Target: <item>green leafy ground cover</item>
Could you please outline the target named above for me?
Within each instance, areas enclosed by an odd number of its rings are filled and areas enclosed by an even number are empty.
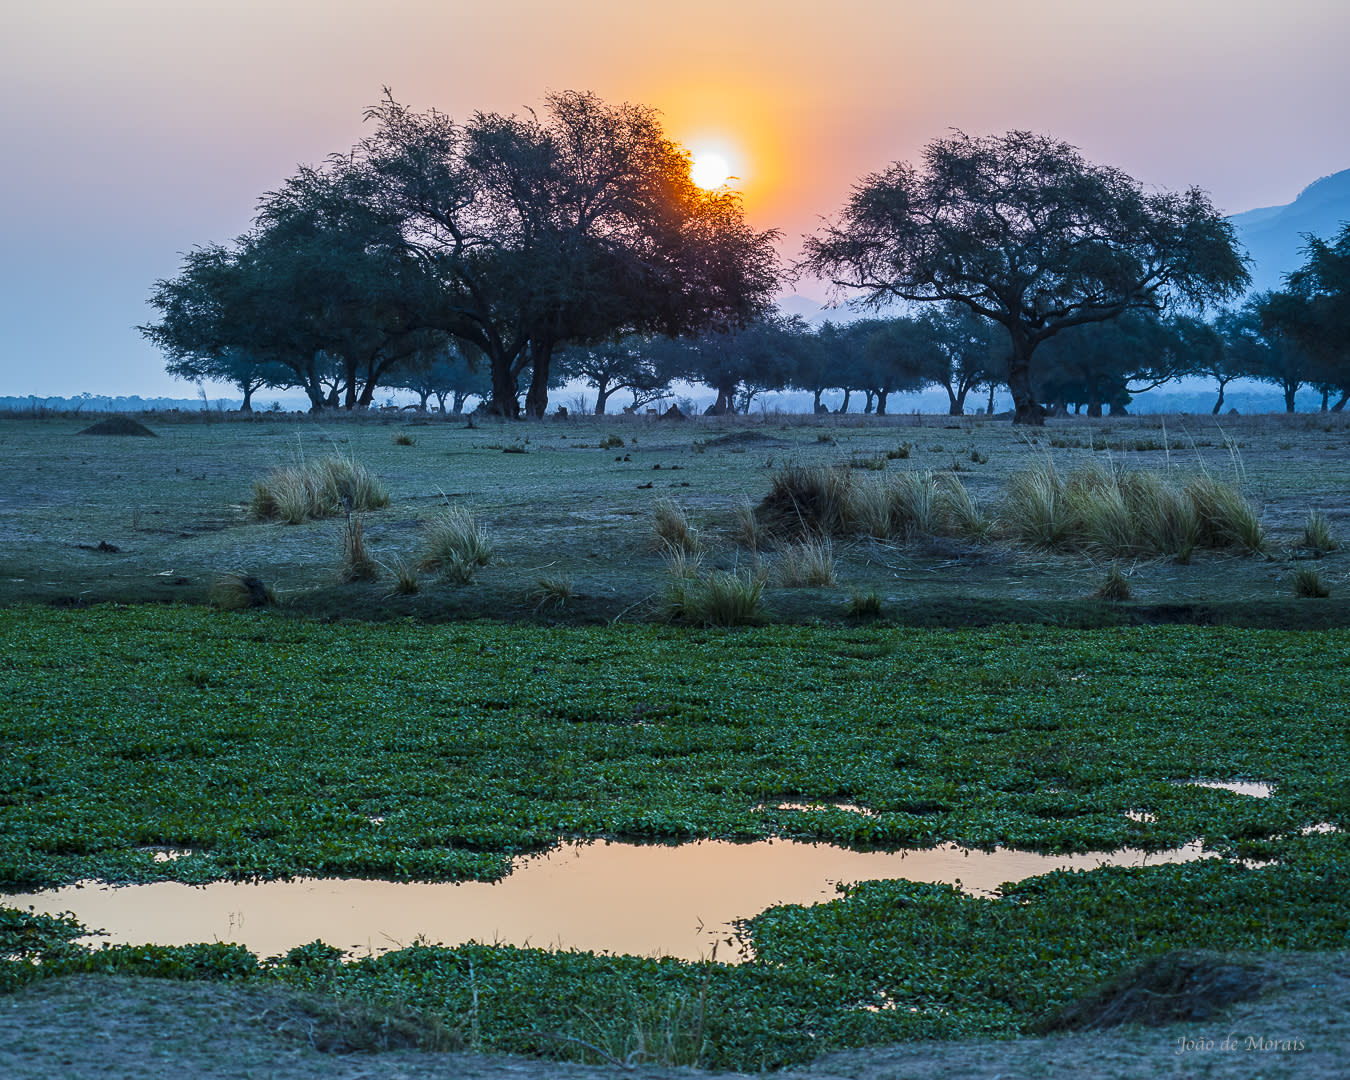
[[[65,942],[77,929],[7,911],[0,927],[7,983],[74,968],[197,977],[279,978],[329,992],[393,999],[438,1011],[469,1046],[578,1056],[584,1040],[611,1053],[753,1069],[807,1059],[824,1049],[921,1037],[1015,1032],[1140,957],[1177,948],[1324,949],[1350,945],[1350,852],[1345,833],[1306,830],[1350,823],[1345,662],[1350,634],[1171,627],[1069,631],[1023,626],[948,631],[791,626],[734,631],[398,623],[325,625],[264,613],[106,607],[64,612],[21,606],[1,611],[0,882],[27,889],[93,877],[124,882],[308,875],[446,879],[500,875],[513,855],[573,836],[656,840],[786,836],[862,846],[1004,845],[1048,851],[1170,848],[1201,837],[1214,852],[1269,864],[1226,861],[1047,875],[985,900],[942,886],[882,881],[852,888],[831,904],[770,909],[747,927],[755,958],[741,966],[492,947],[416,947],[343,965],[316,945],[264,964],[235,946],[121,947],[90,952]],[[1268,800],[1176,783],[1194,778],[1273,782]],[[874,814],[768,810],[778,801],[848,801]],[[188,857],[155,863],[157,847],[191,850]]]

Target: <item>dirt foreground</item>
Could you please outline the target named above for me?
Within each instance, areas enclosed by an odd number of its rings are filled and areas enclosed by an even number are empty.
[[[597,1080],[630,1074],[646,1080],[697,1076],[695,1070],[648,1067],[585,1066],[502,1056],[396,1050],[379,1053],[333,1054],[315,1050],[302,1026],[293,1022],[295,994],[285,989],[110,976],[75,976],[42,981],[0,1000],[0,1075],[16,1080],[67,1078],[278,1078],[282,1080],[352,1080],[374,1076],[387,1080],[505,1080],[510,1077]],[[1350,953],[1278,955],[1260,960],[1272,979],[1258,999],[1231,1007],[1212,1020],[1150,1028],[1130,1027],[1101,1032],[1001,1041],[910,1044],[828,1054],[810,1065],[779,1072],[780,1080],[892,1080],[1079,1078],[1115,1080],[1138,1077],[1330,1080],[1350,1075]]]

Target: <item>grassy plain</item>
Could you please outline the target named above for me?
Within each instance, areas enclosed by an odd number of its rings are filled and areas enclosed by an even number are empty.
[[[1290,584],[1308,509],[1323,510],[1333,535],[1350,525],[1349,428],[1340,417],[1063,421],[1029,435],[980,419],[762,418],[736,424],[595,419],[470,429],[459,424],[256,422],[158,424],[159,439],[81,436],[71,419],[4,421],[0,439],[14,478],[2,492],[0,884],[30,888],[91,877],[127,881],[310,874],[447,879],[499,875],[514,855],[576,836],[653,840],[785,836],[860,846],[1005,845],[1052,851],[1166,848],[1200,838],[1220,857],[1192,864],[1047,875],[986,899],[900,880],[850,887],[832,904],[769,909],[746,926],[754,960],[739,966],[484,946],[411,948],[342,965],[318,944],[267,962],[227,946],[85,948],[67,943],[79,928],[7,911],[0,923],[7,984],[72,970],[283,983],[305,990],[424,1009],[467,1047],[578,1057],[650,1060],[752,1069],[806,1060],[826,1050],[911,1039],[1014,1035],[1142,958],[1179,949],[1327,950],[1350,944],[1347,744],[1344,550],[1318,560],[1331,599],[1294,600]],[[1240,480],[1261,509],[1269,553],[1142,559],[1127,568],[1134,601],[1088,600],[1106,573],[1100,559],[1024,549],[1007,541],[835,542],[838,586],[766,589],[772,626],[721,631],[659,625],[668,572],[651,530],[655,499],[677,497],[706,544],[706,565],[748,571],[776,556],[736,544],[737,506],[763,497],[776,465],[884,461],[883,469],[951,469],[993,509],[1015,471],[1049,457],[1060,470],[1105,457],[1130,467],[1197,469]],[[446,505],[469,506],[492,536],[497,559],[464,586],[425,573],[417,594],[397,595],[392,578],[348,585],[338,573],[342,529],[332,520],[287,527],[248,518],[250,484],[276,466],[333,452],[359,459],[390,487],[390,506],[365,516],[367,546],[382,563],[419,560],[425,525]],[[198,604],[228,571],[260,577],[281,598],[277,608],[233,613]],[[882,620],[858,626],[845,615],[850,588],[881,595]],[[1264,780],[1275,792],[1262,800],[1178,780]],[[566,577],[573,593],[564,606],[540,603],[542,576]],[[1084,625],[1220,620],[1221,626]],[[822,810],[774,810],[779,802],[823,804]],[[162,847],[193,854],[156,862]]]
[[[149,420],[159,437],[81,436],[84,419],[0,420],[0,444],[11,478],[0,493],[0,602],[203,601],[223,574],[256,575],[296,612],[318,615],[521,618],[587,622],[660,617],[668,570],[653,530],[653,511],[661,498],[677,500],[705,541],[704,569],[773,569],[774,551],[751,551],[737,541],[739,508],[768,494],[773,473],[786,464],[877,465],[887,474],[934,470],[958,477],[987,513],[996,515],[1014,473],[1049,461],[1062,475],[1088,463],[1235,479],[1258,507],[1270,541],[1269,559],[1201,553],[1187,566],[1165,558],[1129,558],[1124,566],[1135,608],[1085,604],[1106,577],[1108,559],[1033,551],[996,538],[982,545],[943,537],[910,545],[843,537],[834,544],[837,586],[766,590],[769,617],[791,621],[840,618],[851,591],[877,590],[885,616],[897,621],[946,625],[1013,618],[1054,623],[1172,619],[1276,625],[1344,624],[1348,560],[1343,551],[1318,565],[1332,595],[1324,604],[1292,603],[1298,539],[1309,510],[1323,511],[1334,534],[1350,535],[1350,418],[1340,416],[1065,419],[1031,433],[986,418],[778,416],[665,422],[645,417],[584,418],[531,424],[420,422],[390,415],[363,422],[288,420],[263,416],[251,421]],[[253,520],[247,511],[253,483],[275,468],[334,454],[357,460],[386,484],[389,507],[363,516],[365,547],[382,568],[375,582],[342,583],[342,519],[288,525]],[[395,594],[395,567],[421,559],[427,526],[446,506],[470,508],[492,539],[496,558],[466,586],[454,586],[424,572],[417,594]],[[565,606],[541,601],[540,578],[566,579],[572,594]]]

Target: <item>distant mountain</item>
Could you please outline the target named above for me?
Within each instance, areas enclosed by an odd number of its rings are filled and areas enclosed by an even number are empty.
[[[1253,292],[1282,288],[1284,275],[1303,264],[1303,234],[1310,233],[1326,240],[1338,233],[1343,223],[1350,222],[1350,168],[1315,181],[1303,190],[1291,204],[1261,208],[1230,216],[1228,220],[1236,227],[1238,238],[1254,261],[1251,270]]]

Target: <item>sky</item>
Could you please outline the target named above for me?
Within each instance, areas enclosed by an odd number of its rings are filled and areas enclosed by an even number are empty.
[[[128,395],[193,397],[197,388],[165,375],[162,358],[134,329],[156,315],[145,303],[155,280],[174,276],[193,245],[229,241],[249,227],[257,198],[303,165],[347,149],[364,133],[362,114],[388,88],[404,104],[464,117],[474,111],[520,112],[551,91],[579,89],[660,109],[669,135],[692,150],[722,153],[735,175],[752,225],[781,230],[784,257],[798,254],[803,236],[840,211],[854,183],[898,160],[918,160],[924,145],[956,128],[975,136],[1024,129],[1050,134],[1156,188],[1204,187],[1225,214],[1291,201],[1309,182],[1349,167],[1350,3],[1340,0],[945,0],[778,0],[686,0],[678,4],[605,0],[233,0],[46,0],[0,16],[0,396]]]

